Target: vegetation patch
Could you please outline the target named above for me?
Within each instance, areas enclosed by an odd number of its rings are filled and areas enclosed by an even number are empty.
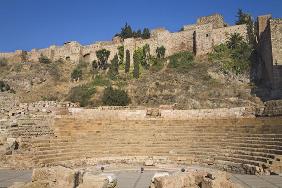
[[[89,106],[90,104],[90,100],[92,96],[95,92],[96,91],[94,86],[87,84],[83,85],[74,87],[71,89],[67,98],[67,100],[75,103],[79,103],[81,107]]]
[[[3,81],[1,79],[0,81],[0,92],[10,91],[9,90],[11,89],[9,85]]]
[[[180,73],[184,73],[190,70],[192,66],[194,63],[194,56],[191,52],[187,51],[185,51],[183,52],[177,53],[173,55],[168,57],[169,61],[168,66],[168,68],[171,68],[175,70]]]
[[[109,79],[106,78],[101,75],[97,75],[91,83],[92,86],[106,86],[110,85],[110,83]]]
[[[249,72],[251,63],[251,59],[253,51],[252,47],[246,42],[244,40],[242,36],[241,36],[237,33],[234,34],[231,34],[228,40],[225,44],[221,44],[217,46],[215,46],[213,52],[209,54],[209,58],[212,62],[216,63],[221,66],[220,67],[221,71],[225,73],[225,74],[232,73],[236,74],[237,75],[242,74],[246,74]]]
[[[104,91],[102,98],[102,101],[104,105],[111,106],[126,106],[130,103],[130,99],[128,95],[124,90],[118,89],[114,89],[111,87],[107,87]]]
[[[40,63],[45,64],[49,64],[53,62],[48,58],[48,57],[43,55],[42,53],[41,55],[38,60],[39,60]]]
[[[7,66],[8,62],[7,59],[3,58],[0,58],[0,67],[4,67]]]

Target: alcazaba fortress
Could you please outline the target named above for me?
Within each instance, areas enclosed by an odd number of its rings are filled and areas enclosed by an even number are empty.
[[[29,52],[18,50],[12,53],[0,53],[0,57],[9,59],[13,61],[19,61],[22,53],[27,53],[28,61],[37,61],[41,54],[53,60],[57,60],[61,58],[70,62],[77,62],[82,59],[86,62],[91,62],[97,58],[95,52],[101,49],[106,49],[111,52],[109,59],[112,59],[115,54],[118,53],[118,46],[124,46],[124,51],[129,50],[132,60],[134,50],[147,44],[150,46],[151,54],[155,54],[156,48],[162,46],[166,47],[166,57],[180,51],[191,51],[198,56],[211,52],[214,46],[225,42],[228,38],[229,34],[238,33],[246,38],[247,36],[247,25],[242,25],[228,26],[224,21],[222,16],[218,14],[213,15],[199,18],[195,24],[183,26],[183,31],[173,33],[163,28],[155,29],[151,31],[151,36],[149,39],[131,38],[123,40],[119,37],[114,37],[112,41],[96,42],[96,43],[84,46],[75,41],[67,42],[62,46],[51,46],[45,49],[34,49]],[[281,50],[282,36],[282,19],[272,19],[270,15],[258,16],[258,40],[259,62],[256,63],[259,65],[258,75],[268,89],[271,90],[271,94],[274,98],[281,91],[282,83],[282,54]]]

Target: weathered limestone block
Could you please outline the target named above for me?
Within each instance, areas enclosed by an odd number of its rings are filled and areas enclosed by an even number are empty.
[[[0,135],[0,145],[4,145],[6,143],[7,139],[6,135]]]
[[[16,182],[11,186],[8,188],[50,188],[53,186],[49,183],[51,182],[43,181],[39,181],[35,182],[31,182],[27,183],[21,182]]]
[[[52,185],[54,187],[75,187],[76,182],[77,174],[74,170],[60,166],[55,166],[57,167],[47,168],[47,167],[35,169],[33,171],[32,178],[32,182],[45,182],[43,181],[51,182],[50,185]]]
[[[153,159],[147,159],[146,161],[145,159],[144,165],[147,166],[154,166],[154,162]]]
[[[151,188],[184,188],[182,187],[189,188],[200,188],[198,187],[205,188],[241,188],[241,186],[233,183],[229,180],[229,178],[227,174],[223,172],[217,172],[213,174],[208,173],[201,171],[203,172],[198,172],[178,173],[171,176],[165,176],[157,177],[152,181]]]
[[[108,188],[109,181],[107,177],[108,176],[100,175],[96,175],[89,173],[85,173],[83,176],[82,180],[82,184],[79,185],[79,188]]]

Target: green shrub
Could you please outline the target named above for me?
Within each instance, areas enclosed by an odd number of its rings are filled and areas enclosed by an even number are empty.
[[[119,72],[118,73],[119,64],[118,55],[116,54],[112,60],[111,63],[110,68],[108,72],[109,77],[112,79],[113,79],[117,76]]]
[[[143,49],[142,57],[142,61],[140,62],[142,66],[146,69],[148,69],[150,65],[150,61],[151,57],[150,52],[150,46],[147,44],[145,44],[142,49]]]
[[[157,47],[156,52],[158,58],[164,58],[165,56],[165,54],[166,48],[163,46],[159,47]]]
[[[251,62],[251,58],[253,50],[251,46],[246,42],[244,40],[240,35],[235,33],[236,34],[231,34],[227,42],[214,47],[213,52],[209,54],[209,58],[214,62],[220,65],[220,69],[225,73],[231,72],[237,74],[244,74],[249,72]]]
[[[78,68],[74,69],[72,73],[71,74],[71,79],[77,81],[82,79],[82,70],[80,69],[76,69]]]
[[[186,71],[190,70],[190,69],[193,64],[194,56],[191,52],[187,51],[183,51],[185,52],[180,52],[173,55],[169,57],[168,56],[169,61],[168,68],[170,68],[174,69],[178,72],[183,73],[188,72]]]
[[[158,72],[159,71],[163,68],[165,63],[165,59],[153,58],[152,59],[151,57],[150,62],[151,67],[150,65],[150,71],[154,72]]]
[[[7,66],[8,62],[7,63],[7,59],[3,58],[0,58],[0,67],[2,67]]]
[[[52,76],[55,81],[59,81],[61,78],[61,74],[60,70],[58,66],[58,64],[59,63],[56,62],[48,64],[48,66],[47,66],[49,74]]]
[[[133,58],[134,63],[133,72],[133,77],[137,79],[138,77],[139,79],[139,69],[140,69],[139,65],[142,63],[143,59],[143,50],[140,48],[138,48],[138,49],[134,51]]]
[[[97,75],[91,83],[91,85],[96,86],[106,86],[110,85],[110,81],[102,76],[101,75]]]
[[[118,49],[118,57],[119,65],[122,65],[124,62],[124,46],[119,46]]]
[[[125,91],[118,89],[114,89],[111,87],[107,87],[104,91],[102,98],[102,101],[104,105],[111,106],[125,106],[129,104],[130,103],[130,99],[128,95]]]
[[[0,80],[0,90],[1,92],[8,91],[11,89],[9,85],[4,82],[5,81]]]
[[[77,69],[83,70],[87,69],[88,65],[88,63],[86,61],[80,60],[77,65],[76,68]]]
[[[71,89],[68,95],[67,100],[72,102],[74,103],[78,103],[83,107],[90,105],[90,100],[92,96],[95,92],[95,87],[92,86],[88,84],[85,85],[77,86]]]
[[[43,64],[49,64],[53,62],[48,58],[48,57],[41,54],[39,58],[39,62]]]
[[[99,68],[104,70],[107,69],[108,61],[108,59],[110,55],[110,51],[105,49],[101,49],[101,50],[96,51],[96,56],[98,59],[98,66]]]

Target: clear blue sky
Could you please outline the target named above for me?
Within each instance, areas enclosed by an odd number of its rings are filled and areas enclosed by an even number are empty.
[[[235,16],[239,7],[255,16],[270,13],[277,18],[282,17],[282,0],[184,0],[88,0],[0,0],[0,51],[13,51],[17,49],[30,50],[33,48],[44,48],[53,44],[57,45],[61,45],[66,41],[74,40],[84,44],[89,44],[97,41],[110,40],[115,33],[119,32],[121,27],[127,22],[135,29],[147,27],[151,29],[158,27],[164,27],[171,31],[177,31],[182,25],[194,23],[199,16],[209,15],[213,13],[219,13],[223,15],[227,23],[233,24],[236,18]]]

